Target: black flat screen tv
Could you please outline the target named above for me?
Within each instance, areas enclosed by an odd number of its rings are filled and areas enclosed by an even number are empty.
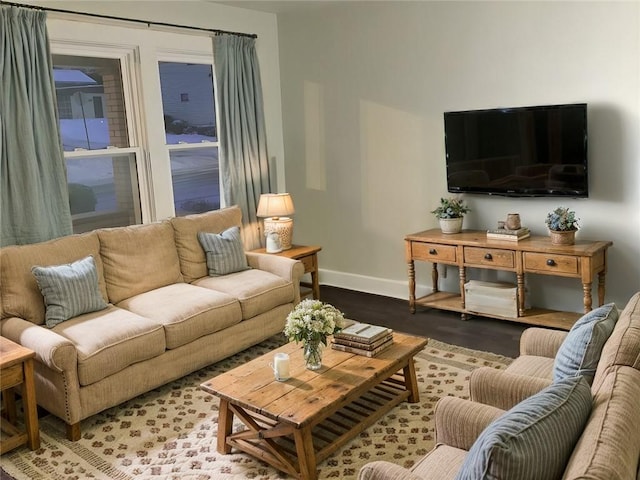
[[[452,193],[471,193],[510,196],[572,197],[577,198],[588,197],[587,126],[587,104],[571,104],[445,112],[444,121],[447,180],[448,191]]]

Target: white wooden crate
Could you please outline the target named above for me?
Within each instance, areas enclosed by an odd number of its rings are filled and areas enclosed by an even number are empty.
[[[465,284],[465,309],[471,312],[481,314],[488,314],[506,317],[517,317],[518,311],[517,288],[514,284],[503,282],[488,282],[475,280],[471,280]]]

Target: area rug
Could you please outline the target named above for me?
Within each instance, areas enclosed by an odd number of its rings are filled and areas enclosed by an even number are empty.
[[[198,480],[218,479],[229,480],[252,479],[267,480],[289,478],[284,474],[248,455],[237,452],[227,455],[220,455],[216,449],[218,399],[200,390],[199,385],[208,379],[282,345],[284,341],[283,336],[277,336],[229,358],[90,418],[81,423],[82,438],[76,442],[66,441],[64,423],[51,415],[40,418],[41,448],[34,452],[23,447],[1,456],[2,469],[17,480],[28,479],[163,479]],[[439,398],[448,395],[468,397],[467,380],[471,371],[481,365],[503,370],[512,360],[503,356],[468,349],[432,340],[415,358],[421,400],[414,404],[403,403],[318,466],[320,479],[355,479],[361,466],[373,460],[386,460],[409,468],[434,446],[434,407]]]

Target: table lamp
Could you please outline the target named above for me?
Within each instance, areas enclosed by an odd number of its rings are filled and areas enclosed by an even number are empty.
[[[282,250],[290,249],[292,245],[293,221],[287,215],[292,215],[295,211],[291,196],[287,193],[282,193],[278,194],[261,194],[257,210],[257,217],[264,217],[264,230],[265,234],[273,232],[277,233],[279,237]],[[267,250],[268,253],[276,253],[271,251]]]

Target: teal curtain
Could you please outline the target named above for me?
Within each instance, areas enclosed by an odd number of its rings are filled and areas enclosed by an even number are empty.
[[[55,90],[46,24],[46,12],[4,5],[0,5],[0,227],[0,246],[34,243],[70,234],[72,230],[65,165],[57,117]]]
[[[260,233],[259,224],[256,212],[260,195],[269,192],[270,181],[262,91],[258,60],[255,48],[255,38],[234,35],[223,34],[214,36],[214,56],[218,95],[219,131],[220,147],[219,160],[224,204],[227,206],[236,204],[241,208],[243,216],[243,234],[246,249],[258,248],[263,242]]]

